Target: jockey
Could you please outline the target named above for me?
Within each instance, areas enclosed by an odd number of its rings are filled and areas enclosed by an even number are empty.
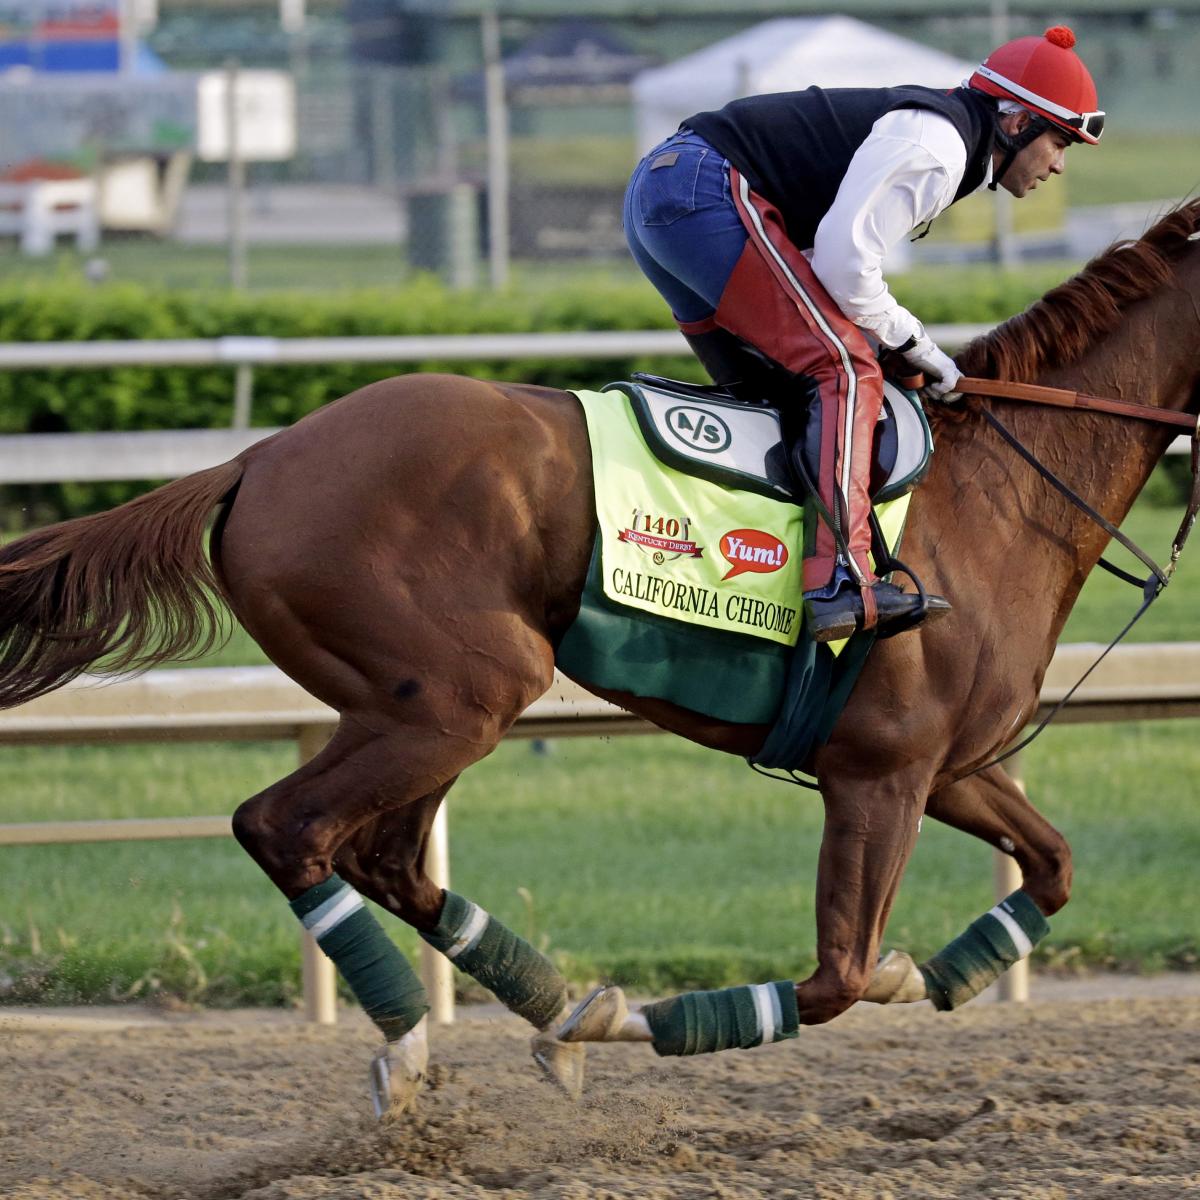
[[[818,89],[750,97],[693,116],[637,165],[625,199],[624,228],[634,259],[667,302],[689,343],[715,382],[749,398],[779,400],[786,419],[808,405],[807,427],[791,451],[798,473],[812,480],[822,517],[806,547],[803,587],[810,632],[817,641],[838,640],[861,628],[904,628],[919,606],[918,598],[876,578],[871,569],[868,483],[872,441],[883,398],[882,375],[871,342],[896,351],[926,377],[929,395],[950,397],[961,373],[914,316],[894,300],[881,273],[882,258],[891,246],[969,193],[1000,185],[1019,198],[1064,168],[1064,150],[1074,142],[1097,143],[1105,124],[1092,79],[1075,51],[1072,31],[1054,26],[1041,37],[1022,37],[999,48],[957,89],[942,91],[915,86],[880,89]],[[929,613],[949,611],[945,599],[930,596]]]

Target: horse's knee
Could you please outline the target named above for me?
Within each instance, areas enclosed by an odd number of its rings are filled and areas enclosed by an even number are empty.
[[[840,1015],[860,1000],[865,993],[870,980],[870,971],[853,968],[837,972],[827,972],[820,970],[808,979],[797,986],[797,1000],[800,1023],[808,1025],[825,1023]]]
[[[245,851],[256,861],[260,861],[263,849],[269,843],[269,831],[263,806],[260,797],[253,797],[239,805],[233,814],[231,820],[232,831],[235,838]]]
[[[1066,838],[1052,829],[1043,842],[1019,859],[1024,879],[1023,886],[1045,916],[1049,917],[1064,907],[1069,900],[1073,878],[1072,852]]]

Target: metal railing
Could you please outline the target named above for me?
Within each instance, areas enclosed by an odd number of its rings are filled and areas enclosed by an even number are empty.
[[[670,330],[543,333],[539,334],[479,334],[383,337],[293,338],[228,336],[211,339],[0,343],[0,370],[115,367],[120,366],[231,366],[236,370],[232,427],[240,430],[250,425],[254,366],[354,362],[482,361],[528,357],[547,359],[597,359],[657,355],[688,355],[690,351],[681,333]],[[931,336],[952,349],[989,330],[990,325],[930,325]]]
[[[254,366],[344,362],[488,361],[530,357],[549,359],[594,358],[689,354],[688,346],[679,332],[663,330],[407,337],[288,338],[253,337],[144,341],[0,344],[0,370],[134,366],[231,366],[237,371],[232,429],[0,435],[0,483],[16,484],[174,478],[229,460],[257,441],[278,432],[276,428],[250,428]],[[988,325],[932,325],[929,332],[945,347],[953,349],[990,330]],[[1188,439],[1178,438],[1170,452],[1187,451]]]
[[[96,686],[97,680],[80,680],[26,705],[0,713],[0,744],[295,739],[301,762],[317,754],[335,727],[337,714],[272,667],[161,670]],[[1065,724],[1200,716],[1200,642],[1118,646],[1075,695],[1058,719]],[[230,836],[228,816],[0,824],[0,846]],[[558,674],[551,689],[521,716],[509,736],[548,737],[662,732],[645,721],[592,695]],[[334,968],[309,936],[303,936],[303,988],[308,1019],[327,1024],[336,1019]],[[1060,645],[1043,682],[1039,716],[1062,696],[1100,652],[1099,644]],[[439,1024],[453,1020],[452,968],[443,956],[423,947],[422,976],[431,998],[431,1018]],[[443,809],[428,848],[427,869],[439,887],[449,885],[449,847]],[[997,998],[1020,1000],[1028,995],[1027,963],[1020,963],[1001,978]],[[997,899],[1021,886],[1014,859],[995,853]]]

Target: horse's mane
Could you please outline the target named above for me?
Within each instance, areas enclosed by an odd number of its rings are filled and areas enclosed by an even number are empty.
[[[1174,264],[1200,229],[1200,196],[1173,208],[1139,239],[1118,242],[1089,262],[1080,273],[1048,292],[1043,298],[989,333],[969,343],[957,360],[966,375],[1015,381],[1034,381],[1041,369],[1066,365],[1076,361],[1097,338],[1113,330],[1120,322],[1125,307],[1152,294],[1171,279]]]

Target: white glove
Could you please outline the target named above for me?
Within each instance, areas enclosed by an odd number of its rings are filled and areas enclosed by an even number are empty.
[[[917,368],[926,375],[926,393],[937,399],[946,399],[954,394],[955,385],[961,377],[961,373],[954,362],[923,330],[913,344],[898,348],[899,352],[908,363]]]

